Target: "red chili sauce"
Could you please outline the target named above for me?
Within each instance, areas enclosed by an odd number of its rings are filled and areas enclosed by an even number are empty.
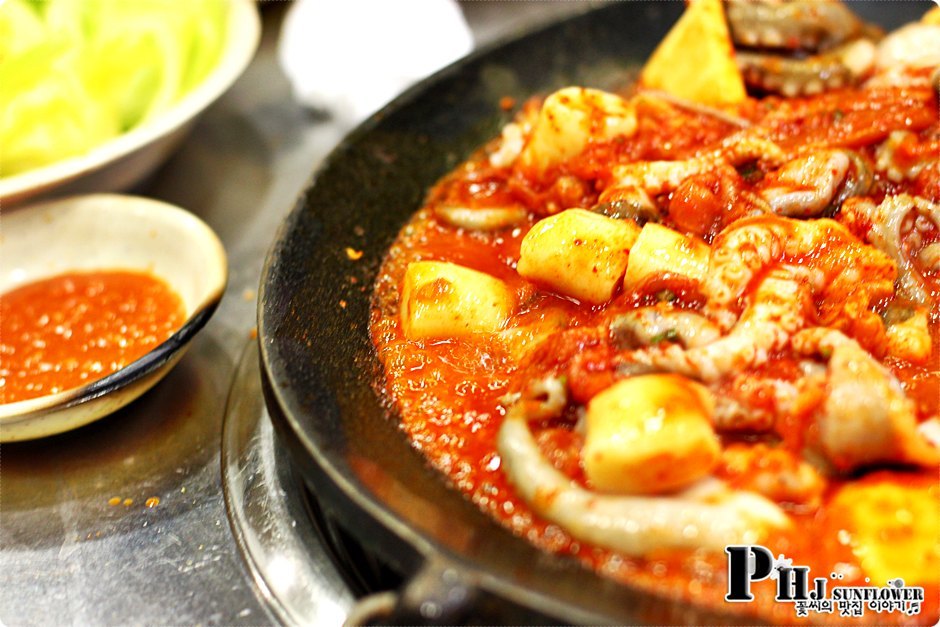
[[[44,396],[88,384],[119,370],[147,353],[170,337],[185,321],[185,312],[181,299],[165,282],[149,274],[131,271],[111,270],[85,273],[69,273],[33,282],[11,290],[0,297],[0,400],[9,403]]]
[[[760,582],[757,602],[731,608],[722,600],[727,589],[725,556],[694,551],[666,551],[635,558],[580,542],[559,526],[536,516],[503,474],[496,439],[505,411],[500,399],[533,378],[564,367],[573,403],[582,405],[613,382],[615,350],[597,324],[608,316],[669,297],[675,306],[699,312],[704,300],[694,287],[666,275],[630,292],[619,289],[605,305],[585,305],[524,279],[516,271],[522,238],[539,219],[570,207],[589,208],[597,204],[610,175],[611,163],[682,159],[705,152],[738,129],[716,117],[677,107],[638,105],[638,132],[627,141],[597,141],[555,170],[537,174],[489,164],[486,148],[445,178],[429,194],[424,208],[411,220],[389,252],[376,284],[371,332],[380,359],[385,367],[384,390],[414,447],[474,503],[518,535],[549,551],[573,555],[601,574],[673,598],[761,616],[763,620],[794,622],[793,607],[773,602],[772,581]],[[869,165],[876,161],[875,147],[897,129],[912,133],[900,159],[924,146],[935,146],[940,133],[934,96],[927,86],[865,90],[845,89],[813,98],[765,99],[744,113],[751,124],[783,147],[850,147]],[[446,260],[502,279],[515,295],[516,309],[507,326],[520,329],[537,321],[564,320],[558,331],[520,362],[499,338],[483,335],[470,339],[409,340],[403,333],[400,318],[400,291],[407,264],[420,260]],[[852,524],[828,505],[842,487],[885,481],[888,485],[925,487],[938,501],[937,468],[886,467],[867,473],[828,476],[819,506],[779,503],[793,523],[792,530],[776,532],[764,542],[798,564],[811,566],[814,577],[845,573],[838,585],[867,585],[859,553],[853,550]],[[704,172],[654,200],[664,210],[663,225],[711,243],[718,233],[741,216],[740,210],[768,172]],[[880,360],[898,379],[921,421],[940,413],[940,346],[939,285],[929,269],[921,269],[932,302],[928,330],[934,346],[928,360],[915,364],[885,356],[884,330],[878,331],[884,303],[869,303],[870,313],[855,327],[843,329]],[[759,471],[776,469],[816,436],[811,417],[825,397],[825,390],[795,413],[777,417],[773,436],[721,434],[722,448],[748,452],[742,467],[727,455],[714,473],[732,486],[747,485]],[[577,483],[586,482],[579,454],[584,438],[573,428],[577,417],[571,412],[531,427],[545,458]],[[457,228],[439,219],[433,210],[440,205],[525,207],[527,221],[493,233]],[[791,352],[783,352],[715,387],[751,395],[754,407],[760,409],[763,380],[795,381],[801,376],[800,363]],[[888,194],[909,193],[939,203],[936,163],[906,181],[891,180],[876,171],[868,196],[878,203]],[[931,585],[919,620],[936,620],[940,593]],[[886,623],[912,621],[903,615],[867,613],[865,619]],[[937,240],[936,233],[925,229],[918,247]],[[819,300],[817,316],[823,321],[829,305]],[[883,543],[899,542],[903,534],[892,537],[886,530]],[[865,225],[855,225],[853,232],[862,240]]]

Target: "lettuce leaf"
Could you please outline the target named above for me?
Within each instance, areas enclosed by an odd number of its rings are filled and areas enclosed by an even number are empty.
[[[0,141],[0,177],[12,175],[81,154],[163,112],[199,84],[217,64],[224,46],[227,11],[226,0],[1,0],[0,5]]]

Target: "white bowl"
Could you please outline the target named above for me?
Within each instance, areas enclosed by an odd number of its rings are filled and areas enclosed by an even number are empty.
[[[217,65],[201,83],[170,108],[131,130],[106,142],[86,153],[7,177],[0,178],[0,206],[6,208],[31,198],[70,195],[91,192],[112,192],[126,190],[155,170],[176,149],[199,115],[225,92],[245,70],[257,50],[261,29],[260,18],[254,0],[230,0],[225,45]]]
[[[167,340],[133,363],[98,381],[55,394],[0,405],[0,442],[31,439],[63,432],[91,422],[126,405],[156,384],[179,360],[195,334],[205,325],[221,300],[227,281],[227,262],[224,248],[215,233],[193,214],[167,203],[128,195],[104,194],[71,197],[31,206],[3,215],[0,241],[0,294],[37,280],[68,272],[115,269],[145,271],[165,281],[182,299],[187,321]]]

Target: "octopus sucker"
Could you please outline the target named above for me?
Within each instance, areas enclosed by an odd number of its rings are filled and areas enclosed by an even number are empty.
[[[838,1],[782,0],[725,0],[726,13],[733,41],[737,47],[736,60],[746,84],[753,89],[789,97],[815,95],[825,91],[859,84],[874,67],[876,58],[876,42],[883,36],[880,30],[862,21],[844,4]]]
[[[831,90],[858,84],[873,66],[875,57],[875,44],[869,40],[857,39],[827,52],[803,58],[780,56],[748,51],[740,51],[735,55],[738,65],[747,84],[757,89],[790,97],[815,95]]]
[[[845,41],[865,34],[877,36],[877,30],[861,21],[846,5],[839,1],[787,0],[725,0],[726,14],[732,36],[736,44],[749,47],[790,51],[799,50],[825,50]]]
[[[905,193],[887,197],[879,204],[868,198],[851,199],[844,204],[842,212],[844,221],[852,227],[863,231],[865,238],[893,260],[898,267],[898,295],[922,307],[936,309],[937,303],[931,295],[925,276],[905,249],[902,228],[907,218],[914,216],[913,224],[917,226],[919,218],[926,228],[940,229],[940,205]]]
[[[882,30],[859,19],[846,4],[837,0],[725,0],[726,12],[732,38],[737,49],[735,58],[745,83],[753,90],[790,97],[816,95],[825,91],[860,85],[875,76],[878,83],[903,84],[911,80],[906,73],[909,68],[936,67],[940,61],[940,25],[921,23],[908,24],[885,36]]]

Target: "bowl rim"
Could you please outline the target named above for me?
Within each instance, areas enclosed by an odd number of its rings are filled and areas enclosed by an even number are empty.
[[[246,69],[256,52],[261,36],[261,20],[254,0],[228,0],[229,7],[225,44],[216,66],[201,82],[168,108],[154,117],[110,139],[86,152],[0,179],[0,201],[9,198],[15,199],[33,190],[50,189],[101,168],[175,131],[194,118],[222,95]]]
[[[81,386],[71,388],[55,393],[8,403],[0,404],[0,429],[39,418],[45,414],[71,408],[98,399],[151,375],[170,362],[206,324],[223,298],[228,282],[228,261],[224,246],[216,233],[200,218],[183,208],[164,201],[133,195],[104,193],[79,195],[54,199],[23,207],[24,211],[15,213],[13,217],[42,212],[66,212],[77,207],[107,206],[111,209],[118,205],[141,207],[149,214],[159,212],[165,223],[175,225],[199,246],[210,253],[209,257],[217,263],[216,271],[210,275],[216,279],[200,297],[183,323],[171,336],[145,354],[115,372]],[[69,270],[52,272],[48,277],[53,277]],[[159,277],[173,289],[172,281]],[[43,277],[37,277],[22,283],[27,284]]]

